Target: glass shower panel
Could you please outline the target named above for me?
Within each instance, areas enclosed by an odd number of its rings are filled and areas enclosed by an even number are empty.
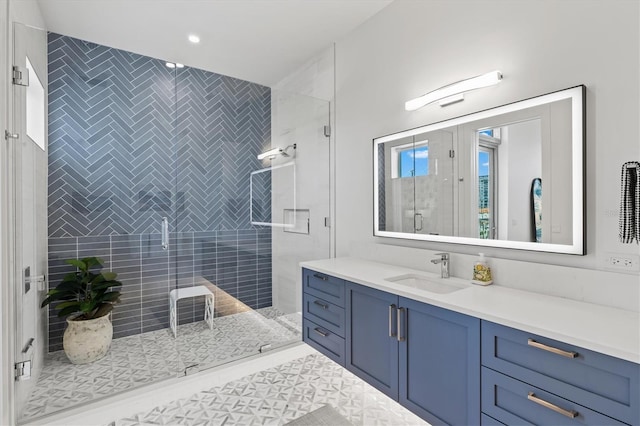
[[[302,290],[299,262],[330,257],[330,228],[331,224],[330,209],[330,139],[329,135],[330,110],[328,101],[279,90],[272,90],[272,131],[273,139],[272,146],[283,148],[295,144],[296,180],[296,205],[294,214],[292,207],[279,197],[274,196],[272,206],[272,217],[280,220],[295,214],[296,219],[294,228],[272,227],[272,305],[278,311],[283,322],[301,328]],[[286,192],[287,179],[276,180],[278,175],[274,175],[274,193],[280,188]],[[270,161],[271,165],[276,165],[287,159],[281,157],[275,161]]]
[[[203,368],[258,353],[264,345],[254,339],[253,335],[269,335],[269,327],[262,316],[253,311],[263,306],[265,293],[270,293],[270,274],[267,278],[263,272],[270,267],[270,235],[250,223],[250,174],[260,166],[257,156],[269,144],[271,132],[271,100],[269,87],[194,68],[186,67],[177,70],[177,227],[172,236],[176,243],[171,262],[175,271],[174,284],[178,294],[195,296],[181,297],[176,304],[177,337],[189,350],[185,351],[186,364]],[[214,321],[205,321],[208,303],[212,303]]]
[[[187,364],[205,368],[256,354],[271,348],[300,340],[299,302],[295,297],[299,283],[297,268],[298,256],[329,257],[328,228],[324,228],[324,218],[329,216],[329,145],[322,128],[329,123],[328,103],[301,96],[277,94],[265,86],[193,68],[177,69],[177,227],[175,232],[176,256],[171,258],[175,273],[175,287],[181,294],[184,290],[206,294],[177,300],[177,338],[187,346],[193,341],[198,346],[190,352]],[[289,195],[295,192],[306,191],[306,211],[312,210],[312,219],[323,223],[311,233],[282,235],[287,229],[271,226],[275,221],[281,225],[287,211],[300,209]],[[286,244],[287,237],[304,249],[288,257],[278,244]],[[258,155],[275,147],[288,148],[286,154],[259,160]],[[207,297],[213,300],[214,318],[211,325],[205,320]],[[308,253],[316,243],[325,248],[320,255]],[[285,279],[274,284],[274,276],[286,270]],[[277,294],[291,293],[279,305]],[[325,199],[315,190],[321,187],[327,191]],[[253,209],[260,220],[258,226],[252,219]],[[305,188],[300,180],[316,186]],[[306,241],[302,246],[296,241],[296,237]],[[320,233],[326,234],[326,241],[321,241]],[[301,161],[309,164],[301,171]],[[260,196],[252,199],[252,183],[255,194]],[[277,260],[274,256],[276,252],[283,257]],[[273,124],[281,131],[274,133]],[[309,209],[314,204],[324,206]]]

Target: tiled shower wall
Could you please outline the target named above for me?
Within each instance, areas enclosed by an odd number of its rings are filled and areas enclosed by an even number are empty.
[[[64,263],[65,259],[97,255],[105,261],[105,267],[119,273],[124,297],[113,313],[114,338],[168,327],[168,294],[172,288],[190,286],[203,277],[251,308],[271,306],[271,230],[252,227],[250,223],[250,173],[263,167],[256,157],[270,142],[270,88],[194,68],[168,69],[163,61],[51,33],[49,40],[49,286],[54,287],[66,272],[74,270]],[[179,303],[180,322],[200,321],[203,311],[203,300],[186,301]],[[64,323],[50,310],[50,350],[60,350]],[[163,217],[169,218],[171,237],[169,250],[161,250],[160,224]],[[264,200],[268,201],[269,188],[265,188]]]

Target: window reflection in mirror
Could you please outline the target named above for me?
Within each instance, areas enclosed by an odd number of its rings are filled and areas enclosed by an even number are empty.
[[[488,144],[483,144],[483,133],[479,134],[480,143],[478,151],[478,162],[477,166],[478,174],[478,237],[482,239],[492,239],[497,238],[496,230],[497,218],[495,214],[494,203],[496,197],[495,176],[496,147]]]

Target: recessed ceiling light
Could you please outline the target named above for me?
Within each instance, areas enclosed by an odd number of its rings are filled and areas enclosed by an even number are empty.
[[[178,68],[184,68],[184,64],[178,63],[177,63],[174,65]]]
[[[166,64],[165,64],[168,68],[172,68],[172,69],[176,67],[176,64],[170,62],[166,62]]]
[[[194,34],[190,34],[188,37],[188,40],[192,43],[196,44],[200,42],[200,37]]]

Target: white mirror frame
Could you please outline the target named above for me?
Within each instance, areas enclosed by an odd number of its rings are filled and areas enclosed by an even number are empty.
[[[580,255],[585,255],[585,162],[586,88],[583,84],[575,87],[485,110],[393,134],[373,139],[374,236],[427,241],[503,248]],[[572,244],[559,244],[483,239],[477,238],[409,233],[386,231],[379,230],[379,214],[378,145],[387,142],[466,123],[545,104],[571,98],[572,124],[572,182],[573,186],[572,203]]]

